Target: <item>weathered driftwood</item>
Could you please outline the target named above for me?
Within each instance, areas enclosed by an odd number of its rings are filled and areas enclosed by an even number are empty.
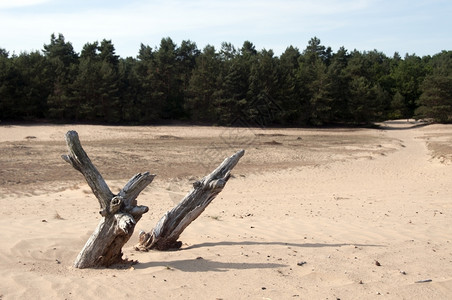
[[[136,250],[145,251],[152,249],[161,250],[180,248],[182,244],[178,239],[186,227],[198,217],[212,201],[223,189],[230,177],[230,173],[243,155],[245,151],[241,150],[230,157],[225,159],[213,172],[193,184],[193,189],[183,198],[179,204],[163,216],[152,231],[148,233],[141,231],[139,235],[139,242],[135,247]]]
[[[155,176],[148,172],[135,174],[117,195],[113,194],[99,172],[93,164],[86,153],[81,146],[77,132],[73,131],[66,132],[66,140],[69,152],[69,155],[62,155],[62,158],[69,163],[77,170],[82,173],[99,202],[100,208],[99,212],[103,217],[95,230],[74,262],[74,267],[80,268],[108,266],[115,264],[125,262],[122,258],[122,248],[132,235],[136,224],[145,212],[149,211],[147,206],[138,206],[136,198],[143,189],[152,182]]]

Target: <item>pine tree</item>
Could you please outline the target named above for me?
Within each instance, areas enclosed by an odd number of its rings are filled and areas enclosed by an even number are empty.
[[[50,44],[44,45],[44,49],[43,52],[47,60],[49,67],[47,70],[48,73],[49,83],[52,89],[51,95],[48,98],[47,104],[49,108],[48,112],[49,117],[61,120],[74,119],[74,113],[76,108],[71,101],[73,99],[71,86],[77,71],[78,56],[75,52],[71,43],[70,42],[66,42],[64,36],[60,33],[57,38],[53,33],[51,36]]]
[[[188,93],[185,107],[189,114],[191,119],[196,122],[207,122],[211,123],[216,121],[215,110],[213,101],[218,85],[218,75],[220,71],[220,64],[219,55],[213,46],[208,45],[203,50],[199,57],[196,60],[196,66],[191,76],[187,93]]]
[[[297,74],[299,67],[299,59],[301,55],[298,49],[290,45],[282,54],[279,59],[280,69],[279,81],[280,89],[278,98],[278,103],[281,108],[281,113],[280,118],[282,123],[288,125],[304,125],[304,124],[301,118],[301,107],[299,82],[297,79]]]
[[[419,107],[416,111],[416,117],[421,118],[430,118],[437,122],[446,123],[452,122],[452,51],[443,51],[443,52],[434,56],[431,61],[432,72],[426,77],[421,86],[422,90],[422,93],[418,102]]]

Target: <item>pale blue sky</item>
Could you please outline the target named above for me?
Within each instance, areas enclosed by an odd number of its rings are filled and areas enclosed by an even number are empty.
[[[159,45],[161,38],[170,36],[178,46],[182,40],[192,40],[201,49],[208,44],[220,48],[222,42],[230,42],[239,49],[245,40],[251,41],[258,49],[272,49],[278,57],[290,45],[304,50],[309,40],[316,35],[325,46],[331,46],[335,53],[342,45],[350,51],[356,49],[360,51],[377,50],[391,56],[397,51],[403,56],[407,53],[421,56],[437,54],[442,50],[452,50],[452,0],[446,0],[303,0],[231,0],[227,1],[211,0],[151,0],[147,1],[131,0],[0,0],[0,47],[17,54],[23,51],[42,50],[44,44],[48,44],[52,33],[62,33],[68,41],[72,43],[76,52],[80,52],[85,43],[107,39],[112,41],[118,55],[124,57],[137,55],[141,43],[153,47]]]

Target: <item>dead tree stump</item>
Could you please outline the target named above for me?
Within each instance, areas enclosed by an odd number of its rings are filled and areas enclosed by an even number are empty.
[[[151,183],[155,176],[148,172],[135,174],[118,194],[113,194],[99,172],[93,164],[84,150],[81,145],[77,132],[73,131],[66,132],[66,141],[69,151],[69,155],[62,155],[63,159],[70,164],[78,171],[82,173],[91,189],[99,202],[100,208],[99,212],[103,217],[95,230],[77,257],[74,263],[74,267],[78,268],[99,267],[107,267],[113,264],[126,262],[122,259],[122,248],[132,235],[136,224],[140,219],[144,213],[148,212],[148,207],[137,205],[137,197],[144,188]]]
[[[139,235],[139,242],[135,247],[136,250],[145,251],[152,249],[161,250],[180,248],[182,244],[178,239],[186,227],[198,217],[212,201],[222,190],[225,186],[230,177],[230,173],[246,151],[242,150],[227,158],[210,174],[193,184],[193,189],[183,198],[179,204],[163,216],[152,231],[148,233],[142,231]]]
[[[137,205],[136,199],[141,191],[152,182],[155,176],[148,172],[135,174],[118,194],[113,194],[99,172],[91,161],[81,145],[77,132],[69,130],[66,134],[66,141],[69,151],[69,155],[62,155],[63,159],[70,164],[84,176],[92,191],[98,200],[102,217],[97,227],[75,260],[74,267],[78,268],[99,267],[107,267],[115,264],[127,262],[122,259],[122,248],[132,236],[135,226],[144,213],[148,212],[148,207]],[[148,250],[152,249],[165,250],[173,248],[180,248],[182,244],[178,239],[186,227],[198,217],[212,201],[223,189],[230,177],[230,173],[243,155],[245,151],[241,150],[225,160],[210,174],[193,184],[193,188],[178,205],[164,215],[150,233],[140,232],[139,239],[140,243],[134,247],[138,250]]]

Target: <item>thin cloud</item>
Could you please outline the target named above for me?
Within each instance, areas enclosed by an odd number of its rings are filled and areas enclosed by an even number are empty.
[[[230,42],[239,47],[246,39],[252,42],[258,47],[275,50],[284,49],[290,45],[303,48],[311,37],[318,36],[326,46],[344,45],[348,49],[368,50],[375,49],[389,53],[405,49],[407,44],[418,47],[414,51],[424,54],[433,50],[421,50],[441,46],[441,36],[444,40],[442,47],[447,47],[450,39],[444,28],[450,28],[450,18],[440,17],[451,13],[451,5],[441,0],[434,0],[427,2],[416,0],[386,1],[368,0],[326,0],[322,1],[300,0],[233,0],[229,1],[211,0],[187,0],[119,1],[115,0],[81,1],[20,0],[14,1],[0,0],[0,7],[17,7],[10,10],[0,10],[0,27],[9,29],[0,32],[0,47],[15,51],[41,49],[43,44],[47,43],[51,33],[63,33],[67,40],[73,43],[76,50],[80,51],[85,43],[103,39],[111,39],[120,56],[137,55],[140,43],[157,46],[162,37],[171,37],[176,43],[186,39],[192,40],[202,47],[208,44],[218,46],[223,42]],[[435,33],[439,42],[436,46],[421,42],[429,38],[428,31]],[[416,42],[409,40],[413,35],[417,38]]]
[[[4,0],[0,0],[0,9],[4,9],[17,8],[23,7],[34,6],[46,3],[52,1],[50,0]]]

